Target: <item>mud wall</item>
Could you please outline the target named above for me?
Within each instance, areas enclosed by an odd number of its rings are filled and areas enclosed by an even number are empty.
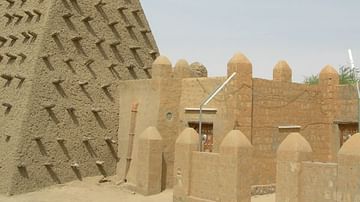
[[[319,85],[309,85],[292,83],[290,78],[278,81],[253,78],[250,69],[251,65],[244,55],[237,54],[230,61],[228,66],[229,74],[236,72],[239,76],[229,83],[205,108],[211,108],[211,111],[204,111],[202,121],[206,123],[213,123],[213,129],[214,139],[213,152],[217,152],[226,132],[233,129],[241,129],[254,147],[254,162],[251,167],[255,172],[253,178],[253,185],[270,184],[275,183],[276,169],[276,152],[281,142],[292,132],[300,132],[310,144],[314,151],[314,160],[321,162],[335,162],[340,145],[339,128],[336,120],[355,120],[357,107],[352,86],[338,86],[338,73],[330,66],[326,66],[321,74],[322,79]],[[199,105],[213,90],[224,82],[227,77],[201,78],[187,78],[179,79],[169,74],[160,81],[135,81],[139,83],[124,82],[124,89],[129,89],[120,100],[125,100],[124,109],[120,106],[120,110],[127,110],[125,114],[120,117],[129,117],[131,103],[131,99],[138,99],[147,104],[151,99],[154,104],[149,104],[154,110],[152,115],[146,114],[141,121],[139,129],[143,130],[155,122],[166,143],[165,150],[165,166],[169,168],[173,166],[174,141],[180,132],[190,124],[199,121]],[[169,177],[174,175],[171,168],[166,173],[167,188],[172,186]],[[120,130],[127,132],[129,122],[129,118],[121,118],[121,122],[127,126]],[[118,136],[126,136],[122,131]],[[149,88],[155,85],[155,91]],[[292,71],[289,67],[286,71]],[[123,146],[126,147],[126,140]],[[144,86],[139,88],[134,86]],[[170,120],[168,116],[170,112]]]
[[[143,168],[137,168],[137,151],[143,149],[138,147],[138,142],[139,134],[148,127],[152,126],[157,128],[162,138],[163,145],[162,184],[162,190],[173,186],[173,179],[175,142],[183,125],[180,121],[180,113],[179,108],[184,84],[184,79],[195,76],[186,60],[180,60],[173,66],[166,56],[160,56],[153,62],[152,69],[153,76],[151,80],[125,81],[121,82],[119,89],[121,93],[119,107],[120,107],[119,132],[118,134],[120,142],[118,149],[121,161],[118,164],[117,174],[121,181],[126,182],[131,187],[135,186],[136,171]],[[128,157],[128,149],[132,147],[129,144],[130,114],[130,110],[133,103],[137,103],[139,107],[136,121],[134,141],[131,157]],[[124,177],[127,162],[126,158],[131,158],[131,164],[126,180]]]
[[[324,163],[311,161],[314,154],[308,141],[298,133],[291,133],[281,144],[277,152],[277,179],[276,201],[281,202],[291,201],[302,202],[335,202],[356,201],[360,196],[358,192],[359,188],[359,147],[355,146],[360,143],[360,133],[354,135],[342,146],[337,154],[337,162],[333,163]]]
[[[53,1],[10,1],[2,3],[0,13],[6,15],[1,19],[2,36],[7,40],[0,49],[0,55],[5,56],[1,62],[2,81],[4,85],[1,89],[1,101],[4,106],[12,105],[11,109],[1,116],[1,156],[8,156],[1,160],[0,173],[1,178],[0,191],[5,193],[14,194],[35,190],[41,187],[94,175],[102,175],[106,176],[115,174],[116,164],[119,159],[117,152],[118,108],[118,84],[121,80],[145,78],[151,77],[151,64],[158,53],[157,48],[139,2],[135,1],[108,1],[89,0],[85,1],[69,0]]]
[[[343,85],[339,86],[338,100],[339,104],[338,102],[339,109],[336,115],[336,121],[349,122],[357,122],[358,120],[358,100],[356,87],[351,85]]]
[[[323,92],[320,86],[311,86],[299,84],[278,82],[269,80],[257,79],[253,79],[253,92],[252,90],[253,102],[252,133],[248,134],[244,133],[248,136],[254,146],[254,158],[257,159],[254,164],[254,170],[258,170],[254,176],[254,184],[270,184],[275,182],[276,164],[276,151],[279,145],[290,132],[293,129],[280,130],[278,126],[301,126],[301,131],[305,138],[307,138],[313,147],[318,160],[327,161],[331,151],[330,137],[329,133],[333,130],[333,119],[329,119],[322,106]],[[225,78],[205,78],[201,79],[187,79],[183,80],[183,87],[180,105],[180,113],[181,127],[186,126],[188,122],[197,121],[199,117],[198,113],[185,113],[185,107],[191,107],[196,108],[207,95],[215,88],[223,82]],[[204,114],[203,122],[214,122],[214,151],[218,151],[219,144],[224,137],[225,131],[236,127],[234,115],[235,111],[232,105],[231,96],[235,93],[230,86],[217,96],[207,107],[217,109],[216,114]],[[243,125],[239,124],[240,129]],[[250,109],[252,106],[247,105]]]
[[[199,152],[195,151],[198,141],[198,135],[194,129],[186,128],[180,135],[176,142],[175,157],[176,182],[174,186],[174,192],[173,199],[175,202],[186,201],[251,201],[251,182],[252,172],[251,165],[253,148],[246,136],[240,130],[233,130],[228,133],[223,140],[220,147],[220,153]]]
[[[287,83],[258,79],[254,79],[254,87],[253,96],[254,102],[252,142],[255,148],[255,158],[258,159],[255,164],[257,172],[255,176],[255,182],[270,183],[275,182],[276,152],[279,145],[287,136],[291,131],[282,131],[278,126],[301,126],[300,130],[302,134],[310,143],[314,151],[316,161],[331,161],[331,143],[333,124],[333,119],[329,116],[323,103],[324,99],[324,89],[317,85],[311,86],[301,84]]]
[[[309,85],[271,81],[260,79],[254,79],[253,104],[253,127],[252,142],[255,147],[255,158],[260,159],[254,164],[259,172],[255,176],[255,181],[266,183],[274,182],[276,151],[279,145],[287,136],[294,129],[279,129],[279,126],[300,126],[299,130],[301,133],[310,144],[314,152],[313,156],[315,161],[324,162],[336,162],[337,158],[337,153],[340,147],[340,132],[337,122],[353,123],[357,123],[357,102],[355,90],[353,86],[331,85],[325,84]]]
[[[0,39],[0,67],[1,79],[0,97],[1,103],[0,126],[1,135],[0,146],[0,193],[11,193],[13,181],[12,178],[14,174],[22,165],[19,159],[22,153],[19,145],[22,140],[23,123],[27,121],[26,118],[28,103],[34,81],[35,65],[41,42],[43,36],[42,32],[47,20],[49,14],[50,2],[29,2],[22,5],[20,1],[11,3],[4,1],[0,7],[1,18],[0,23],[1,30]]]
[[[191,166],[190,195],[194,197],[206,199],[214,201],[218,200],[218,194],[219,196],[218,190],[210,188],[215,186],[212,185],[219,185],[219,177],[221,176],[218,169],[220,156],[219,153],[207,153],[193,152]]]
[[[137,81],[133,81],[121,82],[119,86],[119,92],[122,93],[119,100],[119,124],[118,139],[119,143],[118,146],[118,152],[120,159],[117,165],[117,176],[119,177],[118,181],[124,180],[125,177],[129,183],[135,184],[136,180],[137,166],[137,162],[138,140],[141,133],[150,126],[157,126],[157,120],[160,104],[160,96],[159,81],[149,80],[139,80]],[[131,119],[131,110],[133,104],[138,104],[135,122],[135,130],[134,141],[130,165],[127,176],[125,175],[129,146],[129,138]]]
[[[214,78],[194,78],[184,79],[182,82],[182,88],[180,104],[179,110],[180,120],[181,125],[178,134],[185,128],[188,127],[188,122],[199,122],[199,111],[191,112],[186,112],[185,109],[188,108],[199,108],[199,106],[202,102],[216,87],[220,85],[225,81],[226,77],[216,77]],[[229,95],[225,93],[227,89],[222,92],[217,96],[205,107],[208,108],[216,108],[216,113],[210,113],[204,112],[203,117],[203,122],[214,123],[213,127],[214,139],[214,151],[218,151],[220,143],[224,137],[227,131],[231,130],[234,126],[234,120],[232,116],[233,112],[230,107],[227,99]]]
[[[253,83],[252,94],[253,104],[246,107],[253,108],[252,115],[252,131],[250,134],[244,133],[248,136],[255,148],[254,157],[256,160],[254,164],[254,170],[258,171],[254,174],[254,184],[270,184],[275,182],[276,164],[276,151],[279,145],[290,132],[300,131],[309,142],[314,150],[315,160],[324,162],[336,160],[336,153],[339,147],[338,126],[334,124],[335,116],[339,109],[352,107],[353,103],[342,106],[339,103],[339,97],[330,100],[330,104],[326,104],[329,100],[327,91],[328,87],[321,85],[314,85],[312,86],[300,84],[259,79],[254,78]],[[198,113],[185,113],[184,109],[187,107],[198,107],[199,103],[217,86],[223,81],[223,79],[209,78],[202,79],[185,79],[183,82],[183,88],[180,107],[180,119],[182,127],[192,121],[198,121]],[[207,107],[217,109],[216,114],[204,114],[203,122],[214,122],[214,151],[218,150],[219,144],[223,137],[224,131],[237,127],[235,122],[234,113],[231,98],[234,92],[230,86],[217,96]],[[336,93],[332,94],[338,97],[342,89],[336,87]],[[280,129],[279,126],[289,126],[291,128]],[[301,126],[297,129],[290,126]],[[239,124],[240,129],[243,124]],[[243,96],[240,92],[239,97]]]
[[[300,185],[301,189],[300,197],[301,201],[316,202],[327,201],[325,202],[332,201],[336,201],[337,179],[338,172],[336,163],[330,163],[308,162],[302,162],[301,169],[302,170],[301,177]]]

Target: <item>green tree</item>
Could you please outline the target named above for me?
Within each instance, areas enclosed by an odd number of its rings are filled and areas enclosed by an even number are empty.
[[[319,82],[319,75],[310,75],[312,76],[305,77],[304,82],[305,84],[314,85],[318,84]]]
[[[342,84],[353,84],[357,83],[358,80],[357,80],[355,72],[349,67],[347,66],[343,66],[339,68],[339,83]]]

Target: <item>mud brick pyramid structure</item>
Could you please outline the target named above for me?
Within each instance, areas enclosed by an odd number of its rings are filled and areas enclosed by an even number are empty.
[[[142,9],[139,0],[1,0],[0,5],[0,101],[1,105],[0,122],[0,193],[15,194],[30,191],[53,184],[60,183],[95,175],[114,175],[119,157],[117,155],[118,99],[117,85],[119,80],[151,78],[151,63],[159,55],[157,47]]]

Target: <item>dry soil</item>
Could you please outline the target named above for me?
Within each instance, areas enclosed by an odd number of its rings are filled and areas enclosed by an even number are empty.
[[[41,191],[8,197],[8,196],[0,196],[0,202],[172,202],[172,190],[167,190],[160,194],[152,196],[146,197],[131,192],[119,186],[114,182],[98,183],[99,177],[92,177],[90,178],[86,178],[80,182],[78,181],[60,185],[53,186],[42,190]],[[274,195],[267,195],[263,196],[254,196],[251,202],[275,202],[275,198]]]

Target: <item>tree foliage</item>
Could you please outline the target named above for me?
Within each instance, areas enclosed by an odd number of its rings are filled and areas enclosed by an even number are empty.
[[[356,76],[356,74],[350,67],[346,66],[343,66],[339,68],[339,83],[342,84],[355,84],[358,80]]]
[[[311,75],[307,77],[305,77],[304,82],[305,84],[314,85],[319,83],[319,75]]]

